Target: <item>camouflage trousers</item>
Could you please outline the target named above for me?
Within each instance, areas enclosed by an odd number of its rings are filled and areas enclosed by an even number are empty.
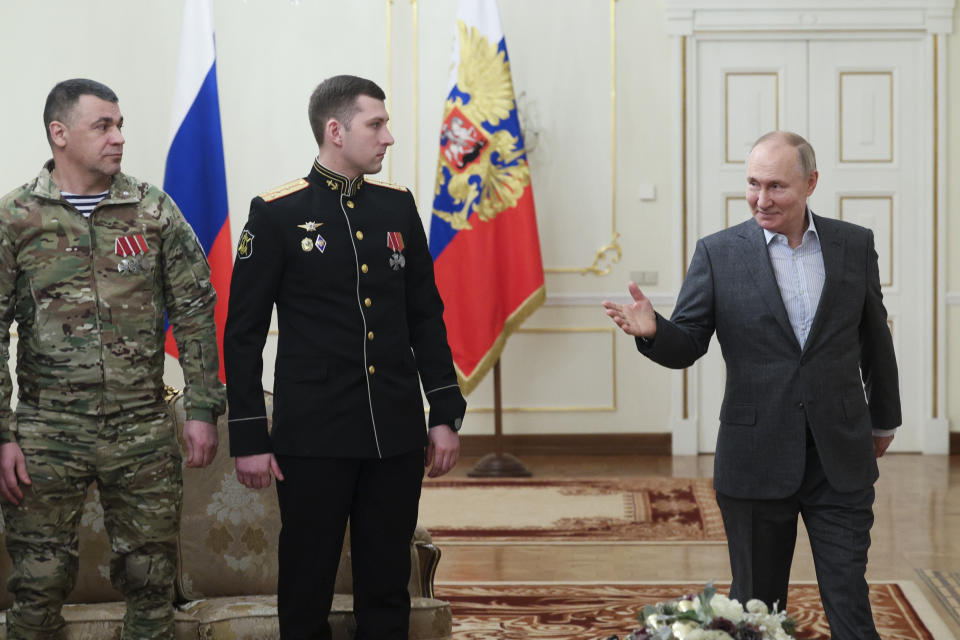
[[[14,566],[7,585],[15,600],[7,615],[7,640],[62,639],[65,622],[60,609],[76,582],[78,567],[78,529],[88,485],[97,482],[111,546],[110,574],[112,585],[125,595],[126,605],[122,640],[174,639],[174,583],[177,563],[176,544],[182,501],[181,459],[171,416],[162,405],[101,417],[61,413],[20,405],[17,410],[17,440],[23,451],[32,485],[24,486],[24,497],[19,506],[2,505],[7,528],[7,548]]]

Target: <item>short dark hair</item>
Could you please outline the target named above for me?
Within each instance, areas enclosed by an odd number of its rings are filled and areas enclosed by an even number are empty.
[[[359,109],[356,103],[359,96],[363,95],[383,101],[386,96],[382,89],[371,80],[349,75],[339,75],[326,79],[317,86],[310,97],[308,111],[309,121],[318,145],[323,146],[325,126],[330,119],[336,119],[349,130],[353,117]]]
[[[797,149],[798,157],[798,165],[802,173],[807,177],[817,170],[815,153],[810,143],[804,138],[798,134],[789,131],[775,130],[767,133],[758,138],[751,148],[751,154],[753,149],[762,143],[772,140],[783,142]]]
[[[103,100],[115,103],[119,102],[116,93],[105,85],[93,80],[81,78],[76,78],[59,82],[51,90],[47,97],[43,114],[44,126],[48,142],[52,143],[49,128],[50,123],[55,120],[65,122],[79,99],[83,95],[92,95]]]

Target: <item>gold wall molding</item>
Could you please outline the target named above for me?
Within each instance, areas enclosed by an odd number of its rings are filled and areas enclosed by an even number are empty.
[[[416,0],[409,0],[412,10],[412,77],[413,89],[412,93],[413,109],[413,165],[414,177],[412,190],[415,200],[419,203],[419,100],[419,44],[418,5]],[[395,0],[386,0],[386,65],[387,71],[386,106],[388,114],[392,115],[392,63],[393,55],[392,32],[392,8]],[[393,151],[387,151],[387,180],[393,182]]]
[[[838,212],[838,219],[844,220],[844,203],[849,200],[884,200],[888,202],[889,245],[890,267],[888,282],[881,282],[881,286],[885,287],[889,287],[893,286],[894,276],[894,261],[896,257],[894,253],[894,209],[893,196],[889,195],[843,195],[839,197]]]
[[[385,16],[386,28],[386,78],[387,82],[386,95],[386,107],[388,114],[391,114],[392,82],[392,7],[394,0],[386,0]],[[393,162],[392,163],[393,153],[387,152],[387,180],[393,182],[392,172]]]
[[[616,201],[617,172],[616,167],[616,59],[616,6],[617,0],[610,0],[609,7],[610,37],[610,105],[611,131],[611,240],[597,250],[592,264],[584,267],[544,267],[544,273],[565,274],[572,274],[604,276],[611,274],[613,265],[621,260],[623,252],[619,242],[620,234],[617,228]]]
[[[682,279],[685,279],[687,271],[688,237],[689,232],[688,221],[688,144],[687,65],[687,36],[683,35],[680,39],[681,65],[681,226],[681,265]],[[681,416],[683,420],[689,420],[689,369],[685,368],[682,372],[681,409]]]
[[[933,186],[932,191],[933,245],[932,250],[933,258],[932,281],[933,293],[932,308],[932,418],[937,419],[939,415],[939,396],[938,392],[939,380],[939,359],[938,342],[939,320],[939,214],[939,192],[940,188],[939,175],[940,166],[939,159],[940,116],[939,105],[939,36],[935,33],[932,37],[933,105],[933,157],[932,176]]]
[[[725,198],[725,223],[724,228],[728,228],[731,226],[730,217],[730,208],[731,202],[735,200],[739,200],[746,204],[747,202],[745,195],[726,195]]]
[[[848,71],[838,73],[838,102],[839,116],[838,120],[839,132],[839,163],[846,164],[873,163],[890,163],[894,161],[894,123],[895,119],[894,112],[894,80],[892,71]],[[889,158],[865,159],[845,158],[844,151],[844,132],[843,117],[844,113],[843,100],[843,83],[845,78],[852,76],[887,76],[889,80]]]
[[[413,111],[414,169],[413,192],[415,202],[420,202],[418,195],[419,191],[419,97],[419,38],[418,7],[417,0],[409,0],[412,7],[413,52]]]
[[[608,413],[617,411],[616,337],[618,332],[613,327],[522,327],[516,330],[515,334],[528,334],[595,333],[608,334],[611,339],[611,376],[612,404],[605,406],[560,406],[540,407],[518,406],[509,407],[505,406],[502,409],[503,413],[566,413],[570,412],[589,413]],[[467,409],[467,413],[476,413],[480,414],[493,413],[493,407],[476,407]]]
[[[780,82],[779,71],[737,71],[737,72],[724,72],[724,161],[729,164],[745,164],[745,159],[730,159],[730,138],[729,134],[730,128],[729,117],[730,119],[729,86],[731,76],[736,77],[761,77],[774,76],[774,107],[775,123],[774,130],[780,130]]]

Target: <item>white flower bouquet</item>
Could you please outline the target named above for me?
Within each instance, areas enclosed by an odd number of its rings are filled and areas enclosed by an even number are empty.
[[[769,610],[764,602],[754,599],[747,602],[745,607],[735,600],[718,593],[710,582],[702,593],[685,596],[676,600],[645,606],[638,618],[644,626],[627,636],[624,640],[795,640],[795,622],[786,615],[785,611]],[[610,640],[617,640],[617,636],[613,636]]]

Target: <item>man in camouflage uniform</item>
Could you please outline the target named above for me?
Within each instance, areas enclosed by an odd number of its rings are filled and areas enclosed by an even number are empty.
[[[7,637],[11,640],[63,637],[61,606],[75,583],[77,571],[77,529],[88,484],[97,482],[112,548],[111,581],[125,595],[127,607],[122,639],[174,638],[173,585],[176,567],[176,542],[182,498],[181,461],[173,424],[163,401],[164,311],[173,326],[185,379],[187,465],[201,467],[211,462],[217,449],[216,418],[224,410],[225,392],[217,376],[219,367],[213,317],[216,294],[209,282],[209,268],[194,233],[170,198],[158,188],[120,173],[123,119],[113,91],[91,80],[67,80],[54,87],[47,99],[43,118],[54,157],[33,180],[0,199],[0,485],[13,570],[7,585],[16,600],[7,614]],[[18,324],[17,378],[20,390],[14,429],[10,422],[9,328],[14,319]]]

